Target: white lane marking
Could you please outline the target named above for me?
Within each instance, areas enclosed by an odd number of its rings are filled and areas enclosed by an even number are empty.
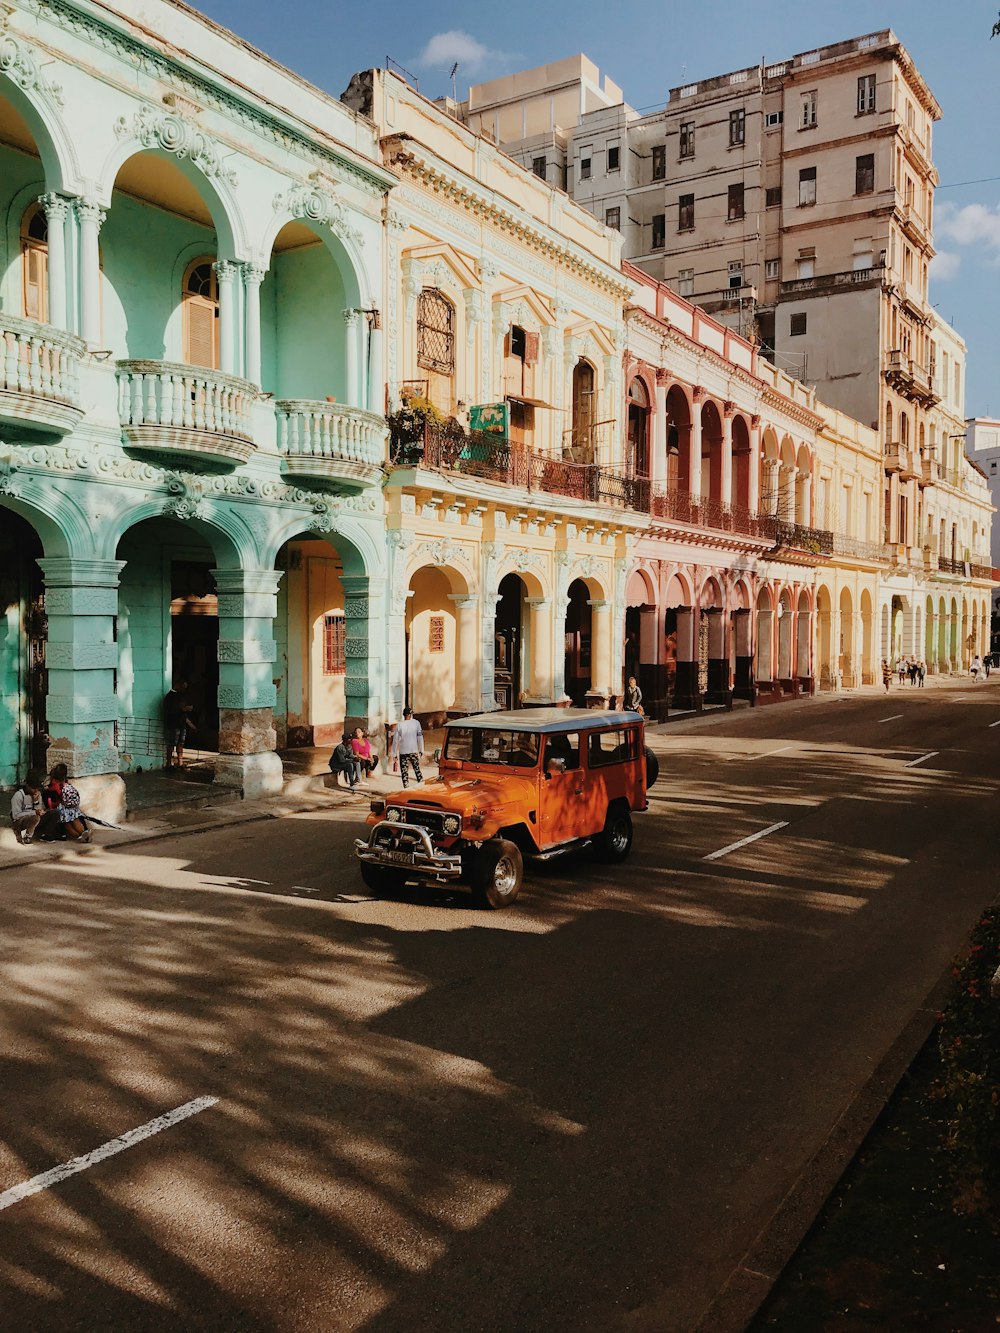
[[[941,752],[929,752],[923,755],[918,758],[908,762],[905,766],[914,766],[922,763],[926,760],[940,753]]]
[[[770,757],[793,749],[797,747],[793,745],[789,745],[761,754],[750,755],[746,757],[747,761]]]
[[[879,722],[882,723],[902,718],[905,715],[899,714],[901,715],[892,715],[886,718],[880,719]]]
[[[133,1129],[90,1152],[50,1169],[0,1193],[0,1211],[5,1209],[66,1179],[83,1171],[109,1157],[121,1152],[191,1116],[195,1115],[217,1103],[218,1097],[203,1096],[184,1104]]]
[[[787,826],[788,821],[780,821],[756,833],[703,857],[707,861],[714,861],[734,851],[758,840]]]
[[[1000,726],[1000,720],[996,721],[996,722],[989,724],[989,729],[991,729],[995,727]]]

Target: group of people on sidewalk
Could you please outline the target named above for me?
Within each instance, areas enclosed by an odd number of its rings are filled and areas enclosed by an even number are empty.
[[[908,679],[911,686],[924,687],[927,671],[926,662],[919,659],[902,657],[895,668],[901,685]],[[972,659],[969,670],[974,681],[978,680],[981,674],[985,679],[989,677],[992,666],[992,658],[990,653],[981,658],[977,653]],[[882,681],[886,692],[888,692],[894,675],[893,667],[888,659],[883,659],[881,666]]]
[[[347,731],[332,752],[329,763],[330,769],[335,775],[344,774],[352,791],[367,780],[371,774],[378,771],[379,758],[363,729],[358,727],[352,737]],[[403,787],[407,787],[411,768],[416,782],[424,782],[419,760],[424,752],[424,740],[421,724],[413,715],[411,707],[405,707],[402,719],[394,729],[390,749],[393,771],[399,770]]]
[[[11,800],[11,820],[17,842],[26,845],[40,841],[56,841],[66,839],[79,842],[89,842],[91,836],[86,817],[81,812],[80,792],[69,780],[68,770],[66,764],[57,764],[49,773],[47,786],[37,771],[31,770],[14,791]]]

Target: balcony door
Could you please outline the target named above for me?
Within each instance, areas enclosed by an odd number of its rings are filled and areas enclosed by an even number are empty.
[[[213,258],[203,257],[192,262],[185,274],[182,296],[183,357],[186,364],[212,369],[219,369],[219,308],[218,285]]]

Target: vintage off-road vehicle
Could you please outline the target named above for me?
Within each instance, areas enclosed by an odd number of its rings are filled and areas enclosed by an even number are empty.
[[[552,707],[480,714],[448,722],[438,777],[419,787],[372,798],[369,837],[355,841],[364,883],[377,892],[393,891],[409,880],[436,883],[464,880],[484,905],[496,908],[510,904],[520,892],[525,856],[546,860],[584,843],[593,842],[602,861],[622,862],[630,852],[633,836],[631,811],[646,809],[646,789],[657,777],[659,763],[643,743],[643,717],[631,712],[606,712]]]

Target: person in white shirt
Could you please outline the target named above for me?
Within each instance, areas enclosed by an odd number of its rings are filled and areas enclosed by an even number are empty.
[[[403,719],[396,727],[392,745],[392,758],[398,758],[402,783],[405,789],[408,785],[408,767],[412,765],[415,781],[422,783],[423,779],[418,758],[424,753],[424,746],[422,729],[418,720],[414,718],[410,707],[405,707],[403,713]]]
[[[31,843],[42,813],[41,796],[41,781],[36,772],[32,771],[26,775],[25,781],[14,790],[11,800],[11,819],[15,834],[19,842],[26,845]]]

